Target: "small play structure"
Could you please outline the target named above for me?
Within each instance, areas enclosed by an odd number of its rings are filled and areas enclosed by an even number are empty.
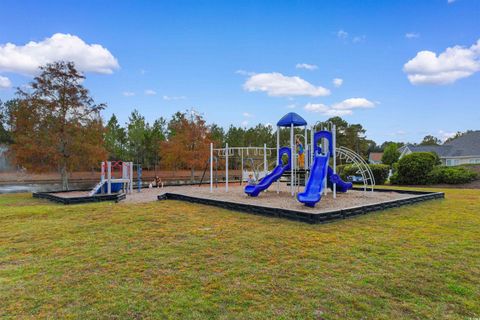
[[[101,164],[101,178],[99,183],[89,192],[89,196],[97,195],[102,194],[109,194],[122,192],[125,193],[132,193],[133,189],[133,162],[126,162],[118,161],[114,162],[108,161],[103,161]]]
[[[215,161],[218,165],[218,158],[225,159],[225,191],[228,192],[229,178],[229,158],[241,156],[242,181],[245,179],[244,170],[244,156],[253,153],[264,156],[262,178],[255,184],[247,185],[244,189],[245,194],[255,198],[277,181],[277,192],[278,194],[280,181],[286,182],[290,187],[290,194],[298,201],[309,207],[314,207],[330,189],[335,200],[338,191],[344,193],[353,188],[351,183],[342,180],[336,171],[337,160],[354,165],[357,169],[357,175],[362,177],[364,191],[374,191],[375,181],[373,175],[367,163],[360,155],[349,149],[341,146],[337,148],[336,143],[336,126],[330,122],[318,122],[310,128],[304,119],[292,111],[280,119],[277,124],[277,148],[257,147],[236,147],[232,148],[227,145],[223,148],[214,148],[213,144],[210,145],[210,192],[213,192],[213,165]],[[290,129],[290,146],[280,146],[280,132],[285,129]],[[267,157],[276,150],[276,159],[274,168],[269,172]],[[300,192],[300,186],[304,186],[304,190]]]

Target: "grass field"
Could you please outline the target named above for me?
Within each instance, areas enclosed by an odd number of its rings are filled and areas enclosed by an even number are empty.
[[[480,190],[446,190],[446,198],[321,225],[311,225],[279,219],[256,216],[203,206],[170,201],[134,205],[106,203],[69,206],[57,205],[34,199],[29,195],[0,195],[0,318],[16,318],[136,319],[141,318],[196,319],[480,319]]]

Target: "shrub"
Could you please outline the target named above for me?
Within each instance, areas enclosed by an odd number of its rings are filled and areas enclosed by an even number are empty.
[[[396,162],[392,164],[392,168],[394,173],[398,171],[398,162]]]
[[[477,174],[474,172],[464,167],[452,167],[438,166],[433,169],[430,173],[428,177],[429,183],[436,184],[442,183],[449,184],[461,184],[471,182],[477,178]]]
[[[376,185],[384,184],[388,177],[389,172],[390,168],[388,165],[380,164],[370,164],[369,166],[373,174],[375,181]]]
[[[376,184],[384,184],[388,177],[389,167],[388,165],[378,164],[370,164],[369,166],[373,174]],[[337,173],[344,181],[348,181],[347,176],[359,176],[358,171],[358,167],[349,163],[348,165],[341,165],[337,166]]]
[[[437,153],[433,152],[429,152],[434,156],[435,161],[435,165],[441,165],[442,162],[441,162],[440,158]]]
[[[391,176],[389,180],[390,184],[400,184],[398,178],[398,173],[396,172],[394,172],[392,176]]]
[[[336,168],[337,174],[343,179],[341,180],[347,181],[347,176],[354,175],[356,175],[356,167],[355,169],[352,165],[346,164],[342,165],[338,165]]]
[[[405,156],[399,160],[398,165],[398,172],[397,170],[398,177],[394,178],[395,184],[425,184],[429,183],[428,178],[430,173],[436,164],[439,157],[429,152],[416,152]]]

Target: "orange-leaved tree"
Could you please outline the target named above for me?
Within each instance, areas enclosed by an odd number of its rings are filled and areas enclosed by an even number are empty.
[[[169,134],[168,140],[162,143],[162,158],[165,165],[175,170],[185,168],[190,169],[193,182],[195,169],[203,167],[208,159],[209,155],[209,146],[211,139],[209,128],[202,116],[192,111],[190,115],[179,112],[175,113],[168,125]]]
[[[95,104],[88,91],[82,84],[85,78],[75,67],[73,62],[67,62],[59,61],[40,67],[40,73],[31,83],[29,89],[24,90],[19,88],[17,92],[18,102],[10,112],[13,138],[12,152],[15,163],[34,172],[42,172],[57,170],[61,174],[63,190],[68,190],[68,177],[71,170],[90,168],[106,157],[103,139],[103,124],[99,112],[106,106],[102,104]]]

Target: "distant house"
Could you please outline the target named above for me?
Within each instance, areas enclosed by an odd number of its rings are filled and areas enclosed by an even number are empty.
[[[383,152],[372,152],[369,154],[369,158],[368,160],[370,164],[381,164],[382,162]]]
[[[480,164],[480,130],[468,132],[457,138],[442,145],[423,146],[405,145],[398,150],[401,152],[400,159],[405,155],[415,152],[435,152],[439,157],[443,165],[450,166],[465,164]]]

